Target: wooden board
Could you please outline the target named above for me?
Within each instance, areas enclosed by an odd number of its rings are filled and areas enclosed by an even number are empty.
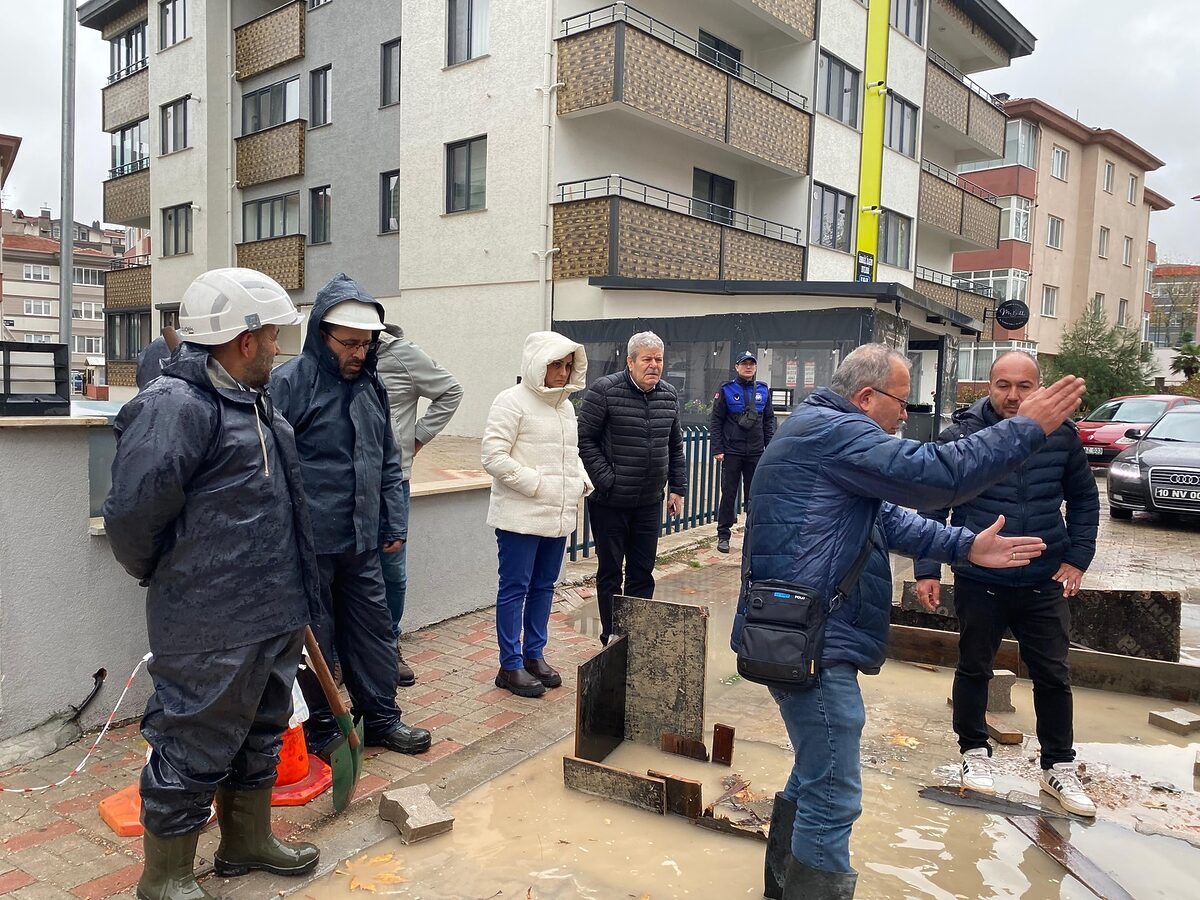
[[[628,644],[624,637],[614,637],[600,652],[578,667],[575,742],[574,756],[600,763],[625,739],[625,678]]]
[[[714,763],[730,766],[732,762],[735,732],[733,727],[718,723],[714,727],[712,759]]]
[[[1024,733],[1020,730],[989,715],[985,717],[986,729],[989,736],[998,743],[1004,745],[1020,745],[1024,739]]]
[[[730,819],[705,815],[693,820],[696,825],[721,833],[750,839],[762,842],[767,842],[767,836],[759,829],[736,826]]]
[[[652,770],[648,770],[647,775],[652,778],[662,779],[666,785],[666,804],[667,812],[693,819],[700,817],[703,810],[701,782],[683,777]]]
[[[661,739],[661,751],[683,756],[705,762],[709,762],[709,754],[704,744],[699,741],[668,732],[663,732]]]
[[[1058,862],[1070,874],[1082,883],[1097,896],[1109,900],[1133,900],[1132,896],[1111,877],[1061,835],[1047,818],[1040,817],[1008,817],[1008,821],[1029,838],[1036,846]]]
[[[666,815],[666,784],[664,780],[641,775],[633,772],[566,755],[563,760],[564,783],[567,788],[606,799],[624,803],[644,810],[662,815]]]

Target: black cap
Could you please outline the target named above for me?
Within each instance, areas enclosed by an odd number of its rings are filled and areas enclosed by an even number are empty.
[[[737,358],[734,365],[739,365],[744,362],[749,361],[757,362],[756,356],[751,352],[747,350],[742,352]]]

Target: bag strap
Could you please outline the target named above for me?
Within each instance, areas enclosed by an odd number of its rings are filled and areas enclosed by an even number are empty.
[[[872,536],[875,524],[872,519],[864,544],[851,568],[839,584],[830,606],[830,612],[836,610],[851,594],[864,569],[872,551]]]

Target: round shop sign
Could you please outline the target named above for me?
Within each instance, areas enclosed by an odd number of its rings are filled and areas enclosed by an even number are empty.
[[[1007,330],[1018,330],[1024,327],[1029,321],[1030,311],[1028,305],[1022,301],[1013,299],[1005,301],[996,307],[994,318],[1001,327]]]

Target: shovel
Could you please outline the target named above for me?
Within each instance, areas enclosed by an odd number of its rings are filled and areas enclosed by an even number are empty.
[[[320,683],[342,734],[328,745],[322,753],[327,756],[332,771],[333,807],[335,812],[342,812],[351,802],[362,765],[363,741],[363,725],[360,719],[356,724],[343,701],[310,626],[305,627],[305,647],[314,672]]]

